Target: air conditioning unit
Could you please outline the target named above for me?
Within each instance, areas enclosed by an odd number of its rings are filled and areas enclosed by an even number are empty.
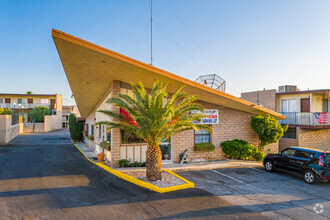
[[[293,92],[297,91],[297,86],[295,85],[285,85],[283,86],[279,86],[278,92],[281,93],[289,92]]]

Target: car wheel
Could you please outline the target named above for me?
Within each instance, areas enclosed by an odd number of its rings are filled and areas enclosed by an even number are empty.
[[[274,166],[273,162],[272,162],[269,160],[265,162],[264,166],[266,171],[270,171],[269,172],[274,170],[275,167]]]
[[[312,184],[316,182],[316,176],[314,172],[310,170],[306,171],[304,174],[304,178],[307,183]]]

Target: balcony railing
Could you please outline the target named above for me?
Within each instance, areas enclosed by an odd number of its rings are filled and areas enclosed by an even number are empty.
[[[48,108],[50,108],[51,105],[50,104],[38,103],[29,104],[29,103],[16,104],[12,103],[0,103],[0,108],[4,108],[17,109],[33,109],[35,107],[40,106],[44,106]]]
[[[315,126],[326,126],[330,125],[330,113],[310,112],[281,112],[281,114],[285,115],[287,119],[278,121],[282,124],[296,125]]]

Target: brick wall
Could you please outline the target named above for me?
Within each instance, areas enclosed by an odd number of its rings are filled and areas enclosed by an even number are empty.
[[[286,138],[281,138],[279,141],[279,151],[281,151],[289,147],[294,146],[299,146],[298,139]]]
[[[179,161],[179,156],[185,149],[189,149],[189,157],[194,160],[197,159],[203,159],[207,160],[216,159],[222,159],[226,156],[221,151],[220,143],[227,140],[231,140],[236,138],[245,140],[254,145],[257,146],[259,141],[258,135],[255,132],[250,126],[250,121],[253,114],[240,111],[220,106],[213,105],[208,103],[204,103],[200,102],[206,109],[219,109],[219,124],[210,126],[213,128],[214,132],[211,136],[211,141],[215,146],[215,152],[194,152],[193,148],[194,146],[194,131],[192,130],[183,132],[173,137],[173,161]],[[274,143],[266,147],[264,151],[266,153],[278,153],[278,143]]]
[[[297,128],[297,134],[299,138],[299,146],[302,147],[315,148],[327,150],[330,150],[330,129],[325,129],[317,130]]]
[[[275,111],[276,111],[276,90],[274,89],[270,89],[272,90],[267,90],[255,91],[251,92],[241,93],[241,98],[245,100],[249,101],[256,104],[261,104],[262,106],[272,110]],[[258,102],[259,99],[259,103]]]

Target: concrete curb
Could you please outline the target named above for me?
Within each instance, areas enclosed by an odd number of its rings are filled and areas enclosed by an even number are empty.
[[[108,166],[101,162],[95,162],[89,159],[81,149],[75,144],[73,145],[84,155],[87,160],[103,169],[120,178],[137,185],[146,188],[160,193],[164,193],[178,190],[190,188],[194,188],[195,184],[191,182],[176,174],[169,170],[162,170],[164,171],[175,176],[185,182],[185,184],[174,186],[169,187],[161,188],[150,183],[140,180],[136,178],[123,173]]]
[[[260,162],[253,162],[235,161],[229,161],[229,162],[217,164],[196,165],[194,165],[183,167],[170,167],[166,168],[167,170],[176,171],[192,171],[205,170],[216,169],[233,168],[237,168],[256,167],[263,167],[262,163]],[[126,171],[142,171],[146,169],[144,168],[115,168],[116,170],[121,171],[121,170]]]

